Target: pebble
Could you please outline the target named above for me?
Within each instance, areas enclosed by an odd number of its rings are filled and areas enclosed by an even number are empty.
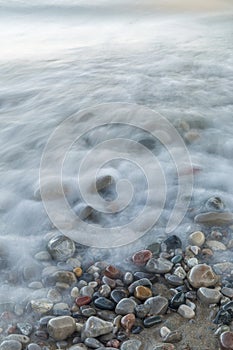
[[[145,328],[148,328],[153,327],[153,326],[162,322],[162,320],[160,316],[151,316],[149,317],[148,317],[143,320],[143,324]]]
[[[142,319],[147,315],[149,314],[150,310],[150,305],[148,304],[138,304],[140,305],[136,305],[135,310],[135,312],[137,317]]]
[[[165,278],[169,284],[171,284],[173,286],[178,286],[183,285],[184,282],[183,279],[175,275],[167,274],[166,273]]]
[[[90,286],[88,285],[89,286],[85,286],[80,289],[80,295],[83,296],[89,296],[90,298],[92,297],[94,293],[94,289]]]
[[[231,262],[223,262],[221,263],[217,263],[213,265],[213,268],[216,273],[219,274],[227,273],[232,271],[233,269],[233,263]]]
[[[81,296],[77,298],[76,299],[75,301],[76,303],[79,307],[85,305],[90,304],[92,300],[91,297],[87,296]]]
[[[143,343],[139,340],[137,339],[131,339],[129,340],[128,340],[122,343],[121,348],[120,346],[120,350],[139,350],[142,344]]]
[[[102,281],[103,283],[109,286],[113,289],[116,287],[116,282],[115,280],[110,278],[106,276],[103,276]]]
[[[158,343],[154,345],[153,350],[175,350],[175,346],[173,344],[165,343],[167,344],[162,343]]]
[[[232,350],[233,348],[233,332],[228,331],[223,333],[220,336],[220,345],[222,350]]]
[[[176,343],[181,341],[182,339],[182,334],[180,332],[176,331],[173,331],[167,334],[167,335],[163,337],[163,341],[169,343]]]
[[[211,267],[205,264],[199,264],[195,266],[189,271],[188,278],[189,283],[195,288],[204,287],[208,287],[215,286],[218,281],[218,277],[213,271]]]
[[[197,258],[193,257],[193,258],[188,259],[187,264],[189,268],[191,268],[197,265],[199,264],[197,263],[199,263]]]
[[[164,326],[165,327],[161,327],[160,331],[160,335],[162,338],[166,337],[170,332],[171,334],[171,331],[168,327]]]
[[[186,298],[185,294],[182,292],[178,292],[178,293],[174,295],[170,301],[169,306],[170,308],[175,309],[175,310],[179,308],[180,305],[185,304]]]
[[[147,262],[146,266],[146,270],[150,272],[161,274],[164,274],[169,272],[172,270],[173,264],[172,262],[166,259],[162,258],[154,259],[156,258],[152,258]]]
[[[181,279],[185,279],[186,275],[186,273],[182,266],[177,267],[174,271],[173,274],[181,278]]]
[[[14,340],[19,342],[23,344],[28,344],[30,342],[30,338],[28,336],[19,334],[11,334],[7,336],[6,339],[9,340]]]
[[[123,315],[125,315],[129,313],[133,313],[135,308],[137,304],[136,303],[133,299],[125,298],[123,300],[122,298],[116,306],[115,310],[116,314]]]
[[[194,219],[195,222],[199,224],[202,224],[212,226],[219,226],[228,225],[232,224],[233,220],[233,214],[229,212],[224,212],[220,213],[214,212],[206,212],[208,213],[200,214],[196,215]]]
[[[59,235],[55,235],[52,239],[50,239],[47,245],[47,248],[52,258],[58,261],[65,261],[69,258],[73,256],[75,252],[75,245],[73,241],[69,238],[65,236],[58,234]]]
[[[128,271],[126,272],[125,273],[123,277],[123,281],[125,285],[130,285],[133,281],[134,278],[132,273]]]
[[[52,309],[53,305],[53,303],[52,303],[47,300],[31,300],[31,302],[30,303],[33,310],[34,311],[37,313],[42,314],[44,314],[48,312]]]
[[[167,245],[166,246],[168,251],[170,250],[174,250],[178,248],[182,248],[182,243],[179,237],[175,235],[173,235],[169,237],[163,242]]]
[[[207,247],[211,249],[213,251],[225,251],[227,249],[225,245],[221,242],[214,240],[210,240],[206,241],[206,243]]]
[[[34,343],[32,343],[28,345],[27,350],[41,350],[41,348],[38,344]]]
[[[58,290],[56,288],[53,288],[49,289],[49,290],[47,294],[47,297],[50,302],[60,302],[62,299],[62,297]]]
[[[145,266],[148,260],[152,258],[152,252],[149,250],[141,250],[137,252],[132,256],[132,260],[135,265],[140,266]]]
[[[182,255],[175,255],[171,260],[172,263],[175,264],[180,263],[182,261],[183,257]]]
[[[147,250],[149,250],[153,253],[153,257],[157,257],[159,254],[161,250],[161,244],[157,242],[150,244],[147,248]]]
[[[108,341],[106,345],[108,349],[110,347],[111,347],[115,349],[120,347],[120,343],[119,340],[115,339],[112,339]]]
[[[203,232],[201,231],[196,231],[192,233],[189,236],[189,241],[191,245],[194,245],[200,247],[205,243],[205,236]]]
[[[137,286],[145,286],[151,288],[152,286],[152,285],[151,281],[147,278],[144,278],[140,279],[132,283],[128,288],[129,293],[132,294],[133,294]]]
[[[105,269],[104,273],[105,275],[106,276],[112,279],[116,279],[120,277],[121,277],[121,273],[119,269],[118,270],[115,266],[111,265],[108,265]]]
[[[77,278],[78,276],[78,278],[82,276],[83,272],[81,267],[75,267],[73,270],[73,271],[76,276]]]
[[[126,329],[127,332],[130,332],[135,323],[135,315],[133,313],[125,315],[121,319],[121,323],[122,327]]]
[[[6,340],[2,342],[0,346],[0,350],[20,350],[22,349],[22,345],[19,341],[13,340]]]
[[[135,288],[134,295],[135,297],[140,300],[143,301],[151,297],[152,297],[152,293],[151,289],[147,288],[149,287],[142,286],[138,286]]]
[[[233,298],[233,288],[225,287],[224,286],[221,290],[221,293],[225,296],[231,298]]]
[[[94,300],[94,305],[98,308],[104,310],[114,310],[115,308],[115,303],[112,301],[104,297],[100,297]]]
[[[104,345],[99,341],[97,339],[88,337],[88,339],[87,337],[84,341],[84,344],[88,347],[92,349],[97,349],[102,346]]]
[[[91,316],[86,322],[83,329],[82,334],[82,338],[85,339],[89,337],[90,338],[95,338],[105,334],[111,333],[113,329],[113,325],[111,322],[105,321],[101,319],[94,316]]]
[[[83,316],[88,317],[97,315],[96,314],[96,309],[92,307],[85,305],[83,306],[82,307],[81,305],[80,310]]]
[[[108,297],[109,297],[109,296],[111,292],[111,287],[109,285],[105,284],[103,284],[98,290],[99,296]]]
[[[56,282],[63,283],[70,285],[71,285],[77,282],[77,279],[74,273],[69,271],[64,271],[60,270],[62,271],[58,271],[54,272],[50,277],[52,282],[58,283]]]
[[[111,293],[111,298],[115,303],[119,303],[119,301],[125,298],[127,298],[128,294],[128,291],[124,290],[122,290],[114,289]]]
[[[145,301],[145,305],[149,305],[150,307],[150,311],[148,312],[152,315],[161,315],[166,313],[168,306],[168,300],[164,297],[160,296],[156,296],[150,298]]]
[[[67,349],[69,350],[88,350],[86,346],[82,343],[78,344],[72,346]],[[56,349],[59,350],[61,349]]]
[[[218,290],[214,289],[206,288],[207,287],[202,287],[198,289],[197,294],[198,297],[200,301],[206,304],[214,304],[219,302],[222,296],[222,295]]]
[[[229,312],[224,310],[219,310],[219,311],[216,316],[214,320],[212,321],[216,324],[222,324],[229,325],[231,323],[232,319],[232,318]]]
[[[47,327],[49,335],[56,340],[64,340],[74,333],[76,329],[76,326],[75,321],[72,317],[68,316],[58,316],[60,317],[53,318],[48,321]]]
[[[180,305],[178,309],[178,313],[183,317],[187,319],[191,319],[195,317],[195,313],[193,309],[188,306],[184,304]]]
[[[30,323],[24,322],[20,322],[22,323],[17,323],[17,327],[22,334],[28,336],[32,333],[33,327]]]

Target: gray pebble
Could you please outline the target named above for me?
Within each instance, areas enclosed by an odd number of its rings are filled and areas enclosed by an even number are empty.
[[[204,303],[207,304],[214,304],[219,302],[222,296],[222,295],[218,290],[214,289],[207,288],[203,287],[202,287],[198,289],[197,294],[198,298]]]
[[[59,317],[53,318],[49,320],[47,327],[50,336],[56,340],[64,340],[74,333],[76,330],[76,326],[75,321],[72,317],[68,316],[61,316]]]
[[[146,300],[144,304],[150,306],[150,311],[148,312],[152,315],[158,315],[165,314],[167,310],[168,306],[168,301],[165,297],[159,296],[154,296],[156,297],[152,297]]]
[[[154,259],[156,258],[152,258],[147,262],[146,266],[146,270],[150,272],[162,274],[170,272],[173,266],[173,263],[166,259],[162,258]]]
[[[92,349],[97,349],[103,346],[103,344],[101,342],[94,338],[86,338],[84,342],[84,344],[88,347]]]
[[[107,334],[111,332],[113,328],[113,324],[110,322],[102,320],[100,318],[93,316],[91,316],[86,322],[84,326],[84,328],[82,332],[82,339],[84,339],[88,337],[93,338],[97,337],[101,335]]]
[[[6,340],[2,342],[0,346],[0,350],[20,350],[22,349],[22,345],[19,341],[13,340]]]
[[[124,298],[120,300],[115,309],[115,312],[120,315],[125,315],[130,313],[134,313],[135,308],[137,304],[136,303],[133,299],[125,298]]]
[[[132,339],[128,340],[122,343],[122,344],[120,348],[120,350],[139,350],[141,346],[141,344],[142,344],[140,340],[135,339]]]

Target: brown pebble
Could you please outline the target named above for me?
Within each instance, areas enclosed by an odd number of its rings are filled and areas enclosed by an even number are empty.
[[[122,317],[121,321],[121,325],[125,328],[127,332],[131,332],[130,331],[134,325],[135,323],[135,315],[131,313],[132,314],[128,314],[123,317]]]
[[[121,274],[120,270],[116,268],[116,267],[112,265],[108,265],[105,270],[104,273],[104,275],[110,278],[115,279],[119,278],[121,275]]]
[[[143,286],[138,286],[135,288],[134,295],[137,299],[138,299],[143,301],[151,297],[152,297],[152,292],[150,288]]]
[[[233,348],[233,332],[227,331],[223,333],[222,333],[220,337],[220,345],[222,350],[232,350]]]
[[[213,256],[213,251],[212,250],[208,248],[204,248],[204,250],[203,248],[201,252],[204,256],[209,257]]]
[[[152,252],[149,250],[141,250],[137,252],[132,256],[132,260],[134,264],[138,266],[142,266],[146,265],[147,261],[151,259],[152,257]]]
[[[91,301],[92,300],[91,297],[87,296],[81,296],[77,298],[76,299],[75,301],[76,303],[79,307],[85,305],[89,304]]]
[[[110,347],[118,349],[120,345],[120,342],[116,339],[111,339],[113,340],[109,340],[106,345],[106,347]]]
[[[81,268],[80,267],[76,267],[76,269],[75,267],[73,271],[76,276],[77,277],[81,277],[83,272]]]

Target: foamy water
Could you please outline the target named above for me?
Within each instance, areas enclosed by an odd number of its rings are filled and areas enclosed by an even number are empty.
[[[187,145],[194,169],[194,186],[193,193],[190,206],[196,214],[200,212],[204,202],[211,196],[221,196],[230,212],[233,207],[233,167],[232,163],[233,141],[232,93],[233,89],[232,46],[232,14],[230,2],[218,3],[187,7],[177,1],[175,6],[166,6],[160,2],[117,4],[112,4],[102,1],[95,4],[71,1],[65,5],[62,1],[51,2],[39,1],[33,3],[22,1],[0,1],[0,41],[1,45],[0,68],[1,84],[0,88],[1,138],[0,156],[1,162],[0,185],[1,239],[4,249],[2,260],[13,271],[23,270],[33,258],[33,253],[42,244],[45,234],[53,228],[42,203],[36,196],[39,184],[39,168],[43,151],[50,134],[67,118],[83,109],[106,103],[118,102],[136,104],[151,108],[166,117],[177,127]],[[83,204],[77,187],[76,172],[81,161],[94,146],[108,138],[121,137],[139,142],[146,140],[165,173],[168,192],[164,211],[154,230],[145,240],[152,241],[164,236],[164,230],[172,208],[177,189],[177,179],[173,163],[164,147],[141,130],[106,127],[89,131],[69,152],[63,179],[67,185],[69,206],[74,209]],[[134,186],[134,196],[126,211],[107,215],[95,213],[93,222],[99,226],[110,227],[120,224],[125,225],[142,210],[146,199],[147,184],[145,174],[133,164],[125,160],[109,163],[103,172],[116,178],[127,178]],[[192,228],[193,216],[188,213],[176,232],[184,239]],[[193,170],[183,164],[184,177]],[[93,125],[92,117],[83,122],[91,129]],[[142,242],[135,242],[133,247],[140,247]],[[73,134],[78,130],[79,126],[74,124]],[[64,133],[62,142],[69,136]],[[125,154],[130,158],[130,149]],[[158,187],[156,195],[161,194]],[[9,278],[3,274],[3,280]]]

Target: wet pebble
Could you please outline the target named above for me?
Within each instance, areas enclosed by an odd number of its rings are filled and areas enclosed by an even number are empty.
[[[200,247],[205,243],[205,236],[203,232],[201,231],[196,231],[192,233],[189,236],[189,241],[191,245],[194,245]]]
[[[61,316],[54,318],[50,319],[47,325],[48,332],[50,336],[56,340],[64,340],[75,332],[76,328],[75,320],[72,317],[68,316]]]
[[[150,307],[150,311],[148,312],[152,315],[161,315],[166,313],[168,306],[168,300],[164,297],[160,296],[156,296],[150,298],[145,301],[145,305],[149,305]]]
[[[75,252],[75,245],[73,241],[67,237],[59,234],[54,236],[54,237],[50,239],[47,245],[47,248],[50,254],[53,258],[54,259],[58,261],[64,261],[73,256]]]
[[[132,256],[132,260],[135,265],[140,266],[144,266],[151,257],[152,259],[152,252],[149,250],[141,250],[137,252]]]
[[[81,305],[80,310],[83,316],[88,317],[97,315],[96,314],[96,310],[92,307],[85,305],[83,306],[82,307]]]
[[[121,324],[124,329],[128,332],[131,331],[131,330],[135,323],[135,315],[131,313],[126,315],[121,318]]]
[[[180,305],[178,309],[178,313],[184,318],[189,319],[191,319],[195,317],[195,313],[193,309],[188,306],[183,304],[184,305]]]
[[[111,333],[113,329],[113,324],[110,322],[108,322],[94,316],[91,316],[86,322],[84,326],[84,328],[82,332],[82,338],[84,339],[88,337],[91,338],[95,338],[105,334]]]
[[[128,291],[123,289],[117,290],[119,289],[116,289],[112,291],[111,294],[111,298],[115,303],[119,303],[119,301],[125,298],[127,298],[128,294]]]
[[[173,264],[172,262],[166,259],[162,258],[154,259],[156,258],[152,258],[147,262],[146,266],[146,270],[150,272],[161,274],[164,274],[169,272],[172,270]]]
[[[105,297],[109,297],[109,296],[111,292],[111,287],[109,285],[105,284],[103,284],[99,289],[98,291],[99,295]],[[114,298],[113,300],[115,301]]]
[[[141,279],[140,279],[132,283],[128,288],[129,293],[133,294],[136,288],[136,287],[141,286],[145,286],[151,288],[152,286],[152,285],[151,281],[147,278],[143,278]]]
[[[121,348],[120,346],[120,350],[139,350],[141,346],[141,344],[142,344],[140,340],[136,339],[132,339],[128,340],[122,343]]]
[[[180,305],[185,304],[186,298],[185,294],[182,292],[178,292],[178,293],[174,295],[172,299],[171,299],[169,303],[169,307],[176,310],[177,309],[178,309]]]
[[[219,302],[222,296],[222,295],[218,290],[214,289],[206,288],[207,287],[202,287],[198,289],[197,294],[198,297],[200,301],[206,304],[214,304]]]
[[[167,334],[167,335],[163,337],[163,341],[169,343],[176,343],[181,341],[182,339],[182,334],[178,331],[173,331]]]
[[[173,286],[179,286],[183,284],[184,282],[182,278],[176,275],[167,274],[166,273],[165,278],[169,284],[171,284]]]
[[[188,275],[188,280],[191,285],[195,288],[204,287],[208,287],[215,286],[218,280],[217,276],[213,271],[211,267],[205,264],[198,264],[191,269]]]
[[[22,349],[22,345],[19,341],[13,340],[6,340],[2,342],[0,346],[0,350],[20,350]]]
[[[224,287],[221,289],[221,293],[225,296],[231,298],[233,298],[233,288]]]
[[[229,325],[231,323],[232,319],[232,317],[228,311],[223,310],[219,310],[214,320],[212,321],[216,324],[222,324]]]
[[[171,260],[172,263],[175,264],[180,263],[182,261],[183,257],[182,255],[175,255]]]
[[[80,289],[80,295],[83,296],[89,296],[90,298],[92,297],[94,293],[94,289],[90,286],[88,285],[89,286],[85,286]]]
[[[137,304],[136,303],[134,300],[127,298],[123,298],[125,299],[120,300],[115,309],[115,312],[120,315],[125,315],[131,313],[133,313]]]
[[[22,334],[28,336],[32,333],[33,327],[30,323],[26,322],[20,322],[22,323],[17,323],[17,327]]]
[[[153,326],[162,322],[162,320],[160,316],[151,316],[149,317],[148,317],[143,320],[143,324],[145,328],[148,328],[153,327]]]
[[[112,265],[108,265],[105,269],[104,273],[105,275],[106,276],[113,279],[117,279],[117,278],[121,277],[121,271],[114,266]]]
[[[143,286],[138,286],[135,288],[134,295],[135,297],[140,300],[143,301],[151,297],[152,297],[152,292],[150,288]]]
[[[101,347],[102,346],[104,345],[99,341],[97,339],[88,337],[88,339],[87,337],[84,341],[84,344],[89,348],[93,349],[97,349]]]
[[[177,248],[182,248],[182,243],[179,237],[175,235],[173,235],[169,237],[164,241],[164,245],[165,243],[168,251],[172,249],[173,250],[175,250]]]
[[[133,281],[134,278],[132,273],[130,272],[125,272],[124,277],[123,275],[123,280],[125,285],[130,285]]]
[[[90,304],[91,300],[92,301],[91,297],[87,296],[81,296],[77,298],[76,299],[75,301],[76,303],[79,307],[85,305]]]
[[[94,305],[98,308],[104,310],[114,310],[115,308],[115,303],[112,301],[104,297],[100,297],[94,300]]]
[[[41,350],[41,348],[38,344],[34,343],[32,343],[28,345],[27,350]]]
[[[51,310],[54,304],[46,300],[31,300],[30,305],[31,303],[31,307],[33,310],[34,311],[39,314],[44,314]]]
[[[228,332],[230,331],[226,332],[225,332],[220,335],[220,345],[222,350],[232,350],[233,348],[233,332]]]

